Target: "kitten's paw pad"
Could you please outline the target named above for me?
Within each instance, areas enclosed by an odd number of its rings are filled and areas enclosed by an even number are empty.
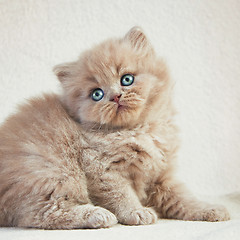
[[[142,208],[131,212],[130,214],[124,223],[130,225],[146,225],[155,223],[157,220],[157,216],[154,210],[150,208]]]
[[[118,222],[116,217],[113,213],[103,208],[97,207],[90,213],[89,214],[87,218],[87,228],[104,228],[109,227],[114,225]]]
[[[200,220],[213,222],[220,221],[226,221],[230,219],[230,216],[226,208],[222,206],[217,206],[219,207],[206,208],[202,213],[202,219]]]

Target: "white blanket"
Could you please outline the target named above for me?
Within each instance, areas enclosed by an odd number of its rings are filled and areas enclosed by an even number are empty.
[[[109,229],[87,230],[41,230],[27,229],[5,228],[0,228],[0,240],[57,240],[77,240],[81,239],[94,240],[94,239],[101,240],[122,240],[127,239],[148,240],[186,240],[190,239],[195,240],[240,240],[240,194],[234,194],[223,197],[213,198],[208,197],[208,201],[222,203],[227,207],[231,214],[231,220],[224,222],[195,222],[171,220],[159,220],[155,225],[139,226],[124,226],[119,224]]]

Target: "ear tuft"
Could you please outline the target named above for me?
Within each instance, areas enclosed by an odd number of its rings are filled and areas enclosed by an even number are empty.
[[[134,49],[137,50],[144,50],[149,49],[150,44],[149,44],[148,40],[141,27],[136,26],[132,28],[131,28],[127,34],[125,35],[124,40],[129,41]]]
[[[60,82],[64,82],[65,81],[72,76],[73,69],[74,63],[63,63],[65,64],[60,64],[54,67],[53,70],[53,71],[58,78]]]

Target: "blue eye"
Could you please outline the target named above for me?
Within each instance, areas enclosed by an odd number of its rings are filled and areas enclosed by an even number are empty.
[[[104,93],[102,89],[98,88],[94,90],[93,91],[91,95],[92,99],[95,101],[99,101],[104,97]]]
[[[130,74],[126,74],[122,76],[121,79],[121,85],[124,86],[129,86],[133,84],[134,80],[134,76]]]

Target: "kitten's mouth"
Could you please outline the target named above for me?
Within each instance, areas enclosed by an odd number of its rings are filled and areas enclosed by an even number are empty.
[[[119,102],[117,108],[117,114],[120,110],[121,111],[127,108],[127,106],[121,105]]]

